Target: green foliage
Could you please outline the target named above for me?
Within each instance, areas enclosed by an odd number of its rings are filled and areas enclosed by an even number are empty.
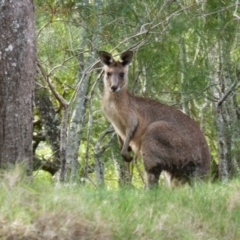
[[[230,68],[234,74],[239,65],[239,19],[234,17],[234,13],[240,14],[239,8],[234,1],[195,1],[191,0],[181,1],[134,1],[130,2],[110,0],[83,1],[75,0],[71,1],[51,0],[44,2],[35,0],[38,59],[50,75],[54,88],[67,100],[74,99],[76,92],[76,87],[83,74],[89,75],[88,98],[91,98],[93,122],[91,133],[91,142],[87,143],[88,124],[90,111],[87,101],[82,132],[81,146],[79,152],[79,161],[84,164],[86,145],[90,145],[89,164],[93,163],[93,149],[100,134],[106,129],[107,123],[100,108],[100,102],[102,86],[99,82],[94,89],[93,87],[100,71],[100,64],[85,72],[97,58],[96,51],[101,50],[112,51],[115,55],[127,49],[132,49],[135,53],[134,59],[129,71],[130,87],[136,79],[134,93],[153,98],[182,109],[184,104],[188,107],[190,116],[196,120],[206,135],[210,146],[213,159],[217,162],[217,139],[214,106],[216,99],[213,88],[218,86],[211,84],[214,73],[215,60],[221,55],[218,45],[221,38],[225,44],[225,51],[230,53],[230,59],[226,60],[227,64],[226,68]],[[115,180],[114,171],[108,172],[111,157],[111,151],[106,151],[102,158],[106,164],[106,175]],[[59,104],[53,97],[52,99],[57,109]],[[74,108],[74,101],[70,101],[70,109]],[[237,103],[240,97],[236,97]]]
[[[51,148],[47,145],[43,143],[41,143],[40,146],[38,146],[36,153],[36,155],[44,159],[47,159],[51,157],[53,153],[52,152]]]
[[[24,179],[18,168],[11,172],[5,173],[2,177],[0,188],[0,239],[51,239],[56,238],[65,240],[72,239],[143,239],[183,239],[197,240],[202,239],[240,239],[240,197],[239,193],[240,185],[239,180],[218,184],[201,183],[196,185],[192,188],[184,187],[171,190],[163,186],[156,190],[148,191],[141,189],[123,189],[119,190],[93,189],[85,187],[57,185],[57,186],[46,184],[46,182],[34,181],[30,183],[28,179]]]
[[[38,181],[39,181],[39,183],[43,184],[52,183],[52,175],[49,173],[43,170],[37,170],[39,171],[34,171],[33,173],[33,177],[35,182]]]

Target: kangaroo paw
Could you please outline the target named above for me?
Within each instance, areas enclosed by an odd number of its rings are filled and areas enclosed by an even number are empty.
[[[123,158],[126,162],[131,162],[133,158],[129,153],[130,152],[126,152],[122,151],[121,154]]]

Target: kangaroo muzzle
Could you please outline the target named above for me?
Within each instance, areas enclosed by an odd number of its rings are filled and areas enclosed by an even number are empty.
[[[114,92],[118,91],[118,89],[119,91],[118,86],[113,85],[112,87],[111,85],[111,91]]]
[[[120,90],[119,80],[116,76],[112,76],[114,77],[112,78],[110,84],[111,82],[110,86],[110,90],[113,92],[116,92]]]

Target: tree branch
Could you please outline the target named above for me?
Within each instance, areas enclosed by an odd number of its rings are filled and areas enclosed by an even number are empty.
[[[235,81],[232,85],[232,87],[231,85],[227,92],[225,92],[225,94],[221,97],[217,103],[217,107],[220,108],[221,107],[223,103],[232,92],[236,86],[237,85],[237,81]]]
[[[54,88],[49,79],[49,74],[46,73],[44,69],[38,61],[37,64],[37,65],[41,72],[51,91],[57,100],[63,108],[63,113],[61,125],[60,140],[60,158],[61,166],[60,177],[60,181],[62,181],[63,182],[65,178],[66,168],[66,149],[67,129],[67,125],[68,113],[68,109],[69,105],[67,101],[59,94],[57,92]]]
[[[94,152],[95,155],[99,155],[103,154],[104,151],[109,147],[112,140],[115,135],[114,128],[113,130],[112,126],[109,126],[100,136],[98,139],[96,145],[95,143]],[[106,144],[101,147],[100,146],[102,142],[106,135],[111,134],[109,133],[113,133]]]

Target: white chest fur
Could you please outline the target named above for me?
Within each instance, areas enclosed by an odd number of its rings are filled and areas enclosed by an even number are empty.
[[[123,115],[119,109],[114,103],[115,102],[109,102],[105,103],[102,107],[106,117],[112,124],[117,134],[121,136],[122,139],[125,139],[125,128],[126,128],[124,123],[127,120],[123,119]]]

